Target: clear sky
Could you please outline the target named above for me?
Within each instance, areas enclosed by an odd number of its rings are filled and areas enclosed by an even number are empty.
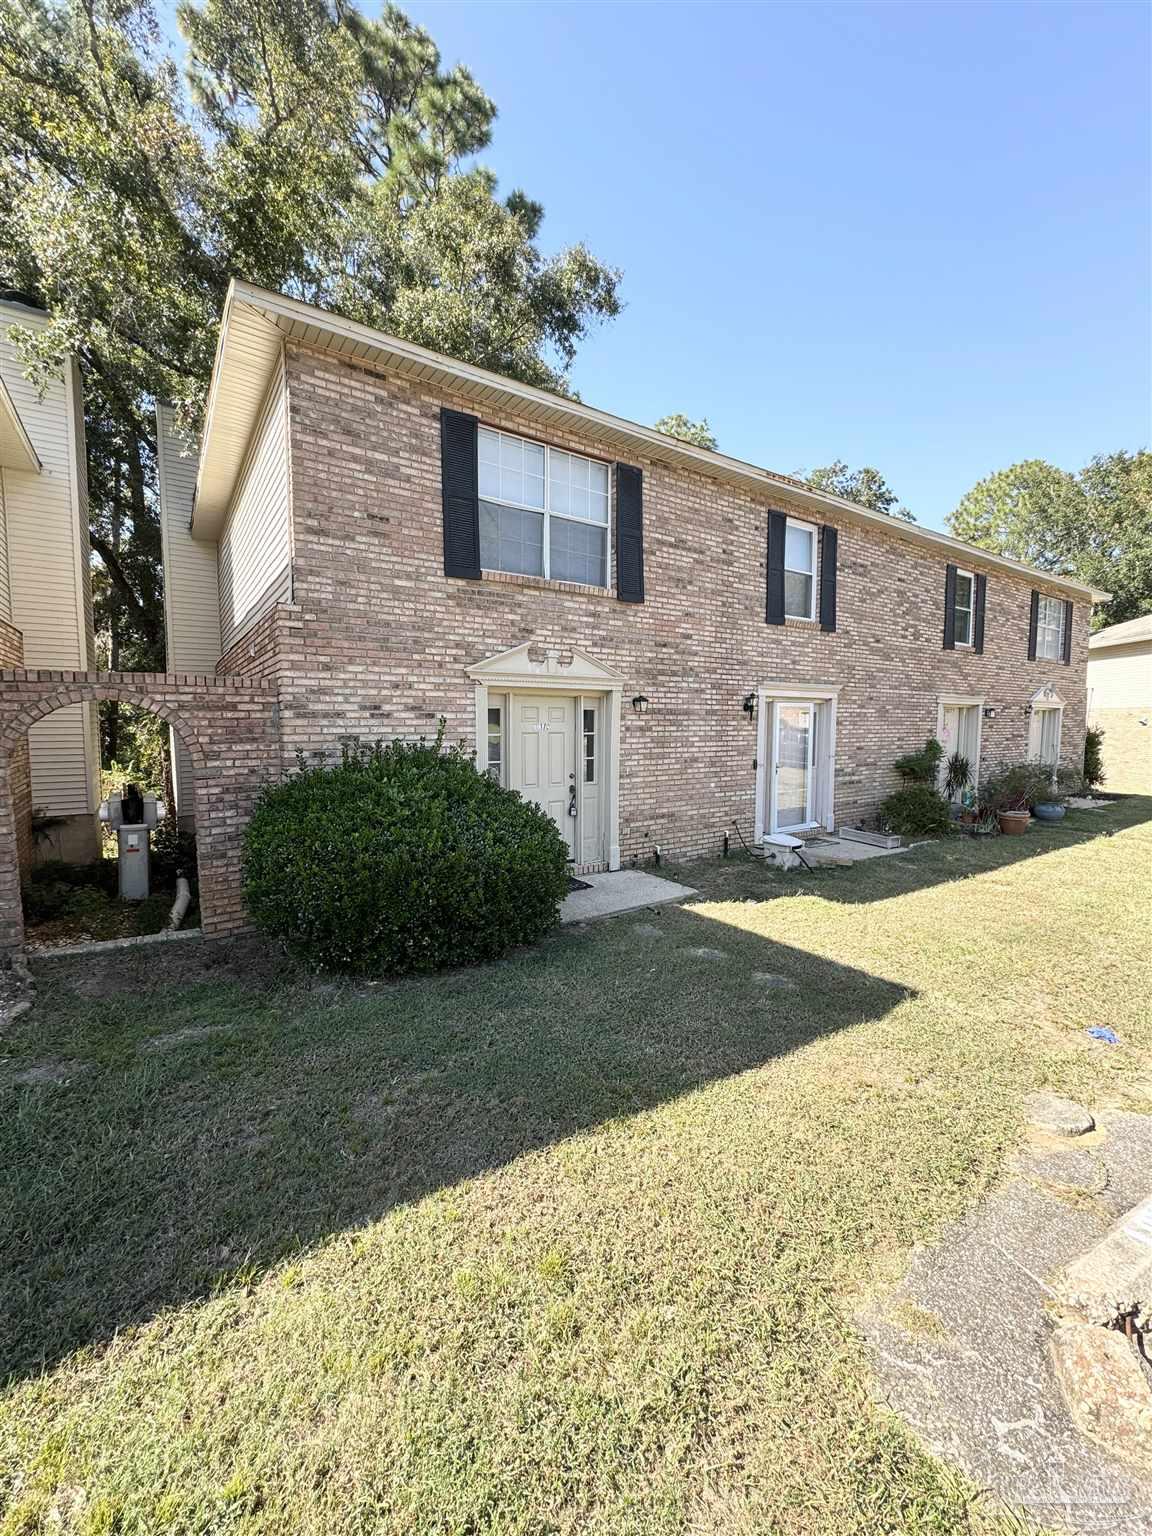
[[[645,423],[673,410],[708,418],[724,450],[786,474],[838,459],[876,465],[922,522],[937,527],[965,490],[990,471],[1035,456],[1075,470],[1095,452],[1146,446],[1150,437],[1152,186],[1149,124],[1152,11],[1142,4],[541,4],[413,0],[401,7],[435,36],[447,63],[465,62],[500,108],[487,161],[502,179],[545,203],[544,248],[584,240],[598,257],[623,269],[624,313],[583,343],[572,378],[585,401]]]

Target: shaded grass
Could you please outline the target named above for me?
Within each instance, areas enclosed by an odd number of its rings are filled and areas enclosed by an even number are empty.
[[[852,1311],[996,1177],[1020,1132],[1022,1095],[1039,1087],[1149,1110],[1147,804],[1132,800],[1016,841],[953,842],[810,877],[778,876],[744,859],[690,868],[702,901],[571,930],[499,966],[382,987],[315,984],[242,954],[172,976],[173,955],[111,961],[101,980],[63,963],[47,970],[38,1007],[4,1043],[6,1072],[49,1061],[75,1072],[66,1085],[8,1090],[0,1123],[5,1394],[0,1411],[1,1531],[531,1533],[959,1532],[1006,1527],[872,1401]],[[1089,1023],[1111,1023],[1125,1044],[1102,1048],[1082,1033]],[[785,974],[795,986],[766,990],[755,973]]]

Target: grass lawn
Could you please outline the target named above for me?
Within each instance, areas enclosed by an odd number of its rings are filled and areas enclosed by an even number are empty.
[[[999,1176],[1022,1133],[1023,1095],[1040,1087],[1152,1112],[1148,955],[1152,801],[1130,799],[1017,839],[957,840],[849,868],[785,877],[742,858],[679,871],[704,893],[692,906],[592,923],[496,966],[393,985],[310,983],[255,946],[181,945],[111,961],[45,964],[38,1004],[0,1044],[0,1378],[0,1532],[444,1536],[759,1536],[763,1533],[953,1533],[1013,1529],[875,1403],[853,1317],[861,1299],[893,1284],[915,1243],[929,1240]],[[1084,1029],[1112,1024],[1123,1045],[1092,1043]],[[15,1083],[34,1066],[68,1080]]]

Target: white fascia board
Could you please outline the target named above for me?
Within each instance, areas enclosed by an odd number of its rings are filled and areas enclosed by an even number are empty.
[[[324,350],[453,387],[461,393],[493,401],[514,413],[518,408],[537,419],[564,420],[599,437],[642,448],[648,457],[749,486],[817,512],[836,512],[846,520],[953,558],[1026,577],[1089,602],[1106,601],[1110,594],[856,504],[719,453],[682,442],[654,429],[460,361],[302,302],[233,279],[226,298],[207,411],[193,532],[209,537],[209,524],[223,519],[244,455],[217,440],[228,429],[220,420],[243,390],[243,373],[261,399],[264,393],[254,376],[251,352],[243,361],[232,356],[233,313],[242,308],[262,317],[269,329]]]

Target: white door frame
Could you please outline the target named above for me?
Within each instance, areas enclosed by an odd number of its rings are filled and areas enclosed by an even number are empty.
[[[802,821],[783,828],[779,822],[779,795],[771,793],[769,809],[772,833],[793,833],[798,830],[807,830],[816,824],[813,812],[815,793],[816,702],[811,700],[778,700],[773,711],[772,750],[770,764],[774,786],[779,773],[779,749],[782,712],[785,708],[805,711],[808,722],[808,742],[806,767],[805,802]]]
[[[773,813],[773,798],[769,781],[775,726],[775,704],[788,702],[810,703],[821,707],[811,785],[811,806],[814,823],[829,831],[835,830],[834,798],[838,699],[842,685],[819,684],[772,681],[757,688],[756,774],[754,836],[758,844],[768,835]]]
[[[573,697],[578,711],[581,697],[596,698],[601,705],[600,756],[607,810],[606,824],[602,840],[608,869],[620,869],[619,794],[620,722],[624,677],[578,649],[533,641],[500,653],[466,669],[475,686],[475,743],[478,762],[482,767],[486,759],[489,693],[559,693]],[[581,825],[583,781],[580,769],[580,718],[576,718],[577,822]]]
[[[982,730],[984,697],[949,693],[938,695],[938,703],[936,725],[936,739],[940,740],[943,730],[945,709],[956,708],[960,709],[974,707],[976,711],[976,748],[973,759],[969,765],[972,776],[972,789],[978,788],[980,775],[980,762],[982,751]],[[941,762],[941,783],[947,774],[946,759]]]

